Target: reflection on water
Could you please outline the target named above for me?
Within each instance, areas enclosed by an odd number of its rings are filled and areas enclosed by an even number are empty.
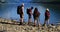
[[[32,5],[35,9],[36,6],[41,14],[39,18],[41,23],[43,24],[44,22],[44,17],[45,9],[48,7],[50,10],[50,15],[51,13],[50,19],[50,23],[55,23],[56,21],[60,21],[60,11],[58,10],[60,10],[58,6],[57,5],[47,4],[42,4],[38,3],[40,4],[36,3],[25,3],[24,8],[25,8],[24,11],[24,18],[26,22],[28,20],[28,16],[26,12],[26,9],[31,7]],[[12,3],[14,4],[0,4],[0,17],[11,19],[11,18],[14,19],[18,20],[20,18],[18,14],[17,13],[17,6],[21,4],[15,3],[17,4]],[[33,15],[32,18],[33,20]],[[34,10],[34,9],[33,8],[33,10]]]

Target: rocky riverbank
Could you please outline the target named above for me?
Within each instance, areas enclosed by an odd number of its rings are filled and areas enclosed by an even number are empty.
[[[27,23],[23,23],[26,25],[19,25],[18,21],[17,23],[16,20],[12,20],[1,18],[0,19],[0,32],[60,32],[60,25],[54,26],[56,25],[51,26],[53,25],[46,26],[48,25],[44,26],[38,26],[40,27],[37,26],[35,27],[31,25],[27,25]]]

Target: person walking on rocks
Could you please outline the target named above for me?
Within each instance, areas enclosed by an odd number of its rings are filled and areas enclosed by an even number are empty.
[[[35,8],[33,14],[34,22],[34,26],[36,26],[36,24],[38,21],[40,14],[40,13],[37,8]]]
[[[21,4],[23,5],[18,6],[17,9],[17,14],[21,15],[20,16],[20,25],[24,24],[23,23],[24,11],[23,13],[24,9],[24,3]]]
[[[47,7],[45,14],[45,18],[44,25],[45,25],[47,21],[49,25],[49,23],[50,13],[48,8]]]
[[[28,23],[29,25],[31,21],[32,22],[31,18],[32,14],[32,11],[33,7],[32,7],[28,9],[27,8],[28,19]]]

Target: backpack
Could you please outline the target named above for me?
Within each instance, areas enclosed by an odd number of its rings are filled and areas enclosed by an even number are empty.
[[[28,13],[29,9],[27,9],[27,14],[30,14]]]
[[[32,14],[30,13],[28,12],[32,12],[31,9],[27,9],[27,14]]]
[[[23,14],[22,8],[23,7],[19,6],[17,8],[17,14]]]

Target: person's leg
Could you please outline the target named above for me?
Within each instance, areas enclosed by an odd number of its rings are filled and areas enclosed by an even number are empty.
[[[23,24],[24,15],[22,15],[22,18],[21,19]]]
[[[49,26],[49,19],[47,21]]]
[[[29,15],[29,19],[31,23],[32,22],[31,17],[31,15]]]
[[[29,15],[28,24],[31,22],[32,22],[31,19],[31,15]]]
[[[46,23],[46,19],[44,22],[44,26]]]
[[[20,15],[20,25],[24,24],[23,23],[23,15]]]
[[[20,23],[19,25],[22,25],[22,20],[21,19],[22,19],[20,14]]]
[[[46,17],[43,25],[45,26],[46,24],[47,20]]]
[[[38,16],[37,20],[38,28],[40,25],[39,18]]]
[[[30,16],[28,14],[28,25],[30,21]]]
[[[34,19],[34,26],[36,26],[37,21],[38,20]]]

